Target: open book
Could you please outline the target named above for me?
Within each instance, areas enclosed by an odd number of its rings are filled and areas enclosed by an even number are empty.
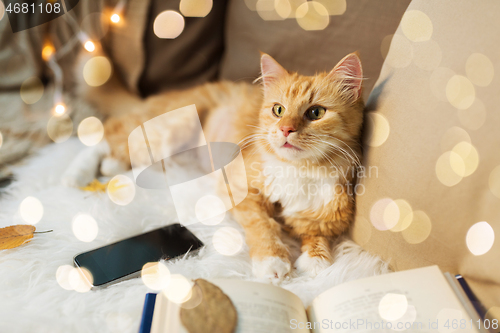
[[[414,332],[487,332],[467,297],[455,279],[447,273],[443,274],[436,265],[422,268],[375,276],[341,284],[321,293],[306,310],[298,296],[282,288],[268,284],[237,280],[210,280],[216,285],[231,299],[238,313],[237,333],[303,332],[323,333],[330,332],[393,332],[397,331]],[[150,333],[178,332],[182,333],[186,332],[179,319],[179,306],[167,299],[161,292],[156,301]]]

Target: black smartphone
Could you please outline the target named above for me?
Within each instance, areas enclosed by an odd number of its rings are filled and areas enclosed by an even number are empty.
[[[186,228],[178,224],[174,224],[142,234],[93,250],[79,254],[74,257],[74,263],[76,267],[81,267],[86,269],[92,274],[93,280],[92,284],[93,288],[101,288],[131,278],[140,276],[143,265],[149,262],[155,262],[161,259],[172,259],[180,256],[200,249],[204,244]]]

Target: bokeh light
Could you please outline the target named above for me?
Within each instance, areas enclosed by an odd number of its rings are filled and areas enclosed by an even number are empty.
[[[298,23],[304,30],[309,31],[324,30],[328,25],[330,20],[328,12],[324,5],[316,1],[307,1],[299,6],[296,11],[296,19]]]
[[[149,262],[144,265],[141,272],[141,277],[144,284],[149,288],[155,290],[162,290],[168,287],[170,283],[171,279],[171,275],[169,270],[164,263],[160,262]]]
[[[452,105],[458,109],[466,109],[470,107],[473,103],[475,98],[475,89],[473,85],[470,80],[463,76],[459,75],[453,75],[448,82],[446,88],[446,95],[448,100]]]
[[[330,15],[334,16],[335,15],[341,15],[345,13],[347,5],[345,0],[316,0],[317,2],[322,4],[326,9],[329,14]]]
[[[471,143],[471,139],[468,133],[463,129],[459,127],[455,126],[448,129],[442,136],[440,145],[443,152],[451,150],[460,142],[466,142]]]
[[[280,0],[277,4],[274,0],[258,0],[256,4],[256,10],[260,17],[264,20],[269,21],[282,20],[286,18],[286,16],[281,16],[284,14],[286,3]],[[281,15],[278,11],[278,9],[281,13]],[[290,9],[291,12],[291,6]]]
[[[227,210],[224,204],[220,198],[216,196],[212,195],[205,195],[199,199],[196,203],[195,208],[195,213],[198,220],[204,224],[209,225],[215,225],[221,222],[224,218]]]
[[[116,13],[115,13],[113,14],[112,14],[110,18],[111,22],[115,23],[119,23],[121,19],[120,15]]]
[[[462,110],[458,110],[458,117],[462,125],[468,129],[472,130],[476,130],[482,127],[485,122],[486,118],[486,108],[484,104],[481,100],[476,97],[472,105],[468,109]]]
[[[66,106],[65,108],[64,104],[60,103],[55,106],[55,113],[58,115],[63,115],[66,110]]]
[[[368,112],[366,115],[366,137],[365,141],[369,146],[374,147],[378,147],[382,145],[386,141],[389,136],[390,132],[390,126],[388,120],[382,115],[378,113],[372,112]]]
[[[433,31],[433,27],[432,23],[430,19],[426,14],[421,11],[417,10],[409,10],[404,13],[401,22],[401,27],[404,34],[408,39],[414,42],[421,42],[429,40],[431,38]]]
[[[130,203],[134,199],[136,191],[135,185],[133,181],[128,177],[124,175],[117,175],[110,180],[107,187],[107,193],[111,201],[119,205],[124,206]]]
[[[49,61],[55,52],[56,51],[54,46],[52,44],[48,43],[44,45],[44,46],[42,49],[42,59],[45,61]]]
[[[489,179],[489,186],[490,190],[496,197],[500,199],[500,165],[496,167],[495,167],[490,174]]]
[[[70,284],[69,275],[72,270],[76,269],[72,266],[68,265],[61,265],[63,266],[59,266],[56,272],[56,280],[60,287],[66,290],[73,290],[72,286]]]
[[[213,0],[181,0],[180,2],[179,9],[182,14],[187,17],[204,17],[208,15],[212,9],[213,5]]]
[[[192,295],[192,289],[193,283],[186,278],[182,275],[178,274],[172,274],[170,277],[170,282],[167,288],[162,291],[167,298],[171,301],[179,304],[183,303],[188,302]]]
[[[55,115],[50,118],[47,124],[47,134],[54,142],[59,143],[66,141],[71,135],[73,131],[73,123],[71,119],[66,113],[62,115]]]
[[[89,40],[85,42],[84,47],[88,52],[93,52],[95,49],[96,48],[94,43],[91,41]]]
[[[456,153],[452,151],[449,151],[444,153],[438,158],[435,169],[436,174],[438,179],[442,184],[446,186],[451,187],[459,183],[463,178],[459,173],[465,173],[465,165],[463,159]]]
[[[31,196],[27,196],[21,203],[19,207],[19,211],[22,218],[26,223],[34,225],[38,223],[42,218],[44,213],[44,209],[42,204],[39,199]]]
[[[187,300],[180,304],[181,307],[185,309],[190,309],[194,308],[200,304],[202,302],[203,298],[203,292],[201,288],[198,284],[194,284],[191,289],[190,293],[190,297]]]
[[[400,232],[408,228],[412,222],[413,218],[413,210],[410,204],[405,200],[401,199],[397,199],[388,204],[384,212],[384,220],[386,221],[385,225],[393,225],[395,220],[395,225],[390,230],[394,232]]]
[[[167,39],[175,39],[181,34],[184,29],[185,24],[184,17],[179,13],[175,11],[171,10],[161,12],[154,20],[153,29],[155,34],[158,38]]]
[[[275,10],[278,15],[282,18],[285,19],[289,17],[290,17],[292,10],[289,0],[275,0],[274,3]]]
[[[98,231],[98,225],[94,218],[87,214],[80,213],[76,215],[73,219],[72,224],[72,230],[75,237],[81,241],[86,242],[91,242],[97,237]]]
[[[389,321],[393,321],[397,320],[402,317],[407,312],[408,306],[408,301],[405,295],[393,293],[388,293],[382,297],[379,303],[378,308],[380,317],[385,320]]]
[[[478,153],[476,149],[473,145],[468,142],[463,141],[457,144],[452,150],[456,154],[461,157],[464,167],[463,171],[460,169],[455,169],[453,163],[452,166],[453,170],[459,175],[463,177],[467,177],[474,173],[478,166],[479,162],[479,157]]]
[[[431,221],[429,217],[425,212],[418,210],[413,212],[413,218],[410,225],[406,229],[402,231],[402,236],[408,243],[413,244],[417,244],[421,243],[427,239],[430,234],[432,229],[432,225]]]
[[[3,141],[3,136],[0,130],[0,149],[2,147]]]
[[[216,251],[226,256],[231,256],[236,254],[242,249],[244,241],[242,235],[239,231],[234,228],[230,227],[222,227],[217,230],[214,234],[212,241],[214,247]]]
[[[74,290],[80,293],[84,293],[89,291],[92,287],[93,281],[93,277],[89,270],[83,267],[75,268],[68,273],[68,279],[70,287]]]
[[[412,62],[413,56],[413,51],[412,46],[409,40],[403,36],[397,34],[392,37],[390,45],[389,52],[386,57],[386,63],[390,66],[394,68],[404,68],[408,66]]]
[[[446,93],[446,88],[449,81],[455,74],[451,69],[443,67],[439,67],[431,73],[429,82],[432,93],[437,98],[441,101],[448,101]]]
[[[5,12],[5,8],[3,2],[0,1],[0,20],[2,20],[4,16]]]
[[[494,76],[494,68],[493,64],[489,58],[485,55],[480,53],[474,53],[468,57],[465,68],[468,79],[473,83],[478,86],[484,87],[489,85],[492,81]]]
[[[259,0],[244,0],[245,3],[248,9],[252,11],[256,11],[256,5],[258,1]]]
[[[389,219],[390,215],[386,216],[386,208],[394,202],[391,198],[383,198],[374,203],[370,211],[370,220],[373,226],[377,229],[383,231],[388,230],[394,227],[397,223],[399,219],[399,211],[397,218],[390,218]]]
[[[83,70],[83,76],[86,83],[90,86],[95,87],[100,86],[104,84],[108,81],[112,74],[112,67],[111,63],[107,57],[101,56],[97,56],[88,60],[85,64]]]
[[[433,40],[428,40],[430,41],[415,43],[412,45],[413,53],[413,61],[419,68],[430,71],[431,70],[435,70],[440,65],[442,58],[442,52],[440,47],[438,43]]]
[[[97,118],[92,116],[87,118],[83,119],[79,125],[77,130],[78,136],[81,142],[87,146],[92,146],[98,144],[102,139],[104,135],[104,128],[102,122]]]
[[[466,243],[468,248],[471,253],[477,256],[482,255],[488,252],[491,248],[493,246],[495,237],[493,228],[486,222],[485,221],[479,222],[470,227],[467,233],[466,238]]]
[[[20,95],[22,100],[27,104],[33,104],[39,101],[42,96],[44,92],[44,87],[42,81],[37,77],[30,77],[23,82],[20,89]]]

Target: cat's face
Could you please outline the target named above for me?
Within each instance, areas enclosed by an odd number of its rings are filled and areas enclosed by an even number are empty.
[[[273,59],[267,55],[262,56],[262,69],[264,85],[264,101],[260,116],[260,130],[264,132],[267,149],[281,160],[300,163],[306,161],[319,164],[351,161],[355,154],[350,148],[357,143],[362,122],[363,103],[361,97],[361,89],[362,75],[361,64],[356,54],[350,54],[339,62],[337,66],[329,73],[324,73],[313,76],[302,76],[295,73],[289,73],[285,70]]]

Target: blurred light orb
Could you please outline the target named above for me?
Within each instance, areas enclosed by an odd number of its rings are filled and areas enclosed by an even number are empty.
[[[485,122],[486,118],[486,108],[483,102],[479,99],[475,98],[474,102],[468,109],[462,110],[458,110],[458,117],[461,124],[468,129],[473,130],[477,130],[482,127]]]
[[[91,41],[90,40],[85,42],[84,47],[88,52],[93,52],[95,49],[95,44]]]
[[[370,211],[370,220],[373,226],[378,230],[383,231],[388,230],[394,227],[397,223],[399,219],[399,210],[397,213],[397,219],[392,217],[389,212],[386,216],[386,210],[388,206],[393,204],[393,200],[389,198],[383,198],[374,203]]]
[[[433,27],[432,23],[430,19],[426,14],[421,11],[417,10],[410,10],[405,12],[402,18],[401,23],[401,27],[404,34],[410,41],[416,42],[420,42],[427,41],[431,38],[433,31]]]
[[[500,199],[500,165],[496,167],[495,167],[490,174],[489,179],[489,188],[490,190],[496,197]]]
[[[72,224],[72,230],[76,238],[84,242],[91,242],[97,237],[98,231],[98,225],[94,218],[87,214],[80,213],[76,215],[73,219]]]
[[[433,71],[430,78],[429,82],[431,90],[435,97],[442,101],[447,102],[448,100],[446,93],[446,88],[449,81],[455,74],[451,69],[443,67],[439,67]]]
[[[384,212],[384,219],[388,218],[387,219],[386,225],[394,223],[391,221],[396,220],[396,224],[390,230],[394,232],[401,232],[409,227],[413,220],[413,210],[410,204],[405,200],[401,199],[397,199],[389,204],[386,208]]]
[[[3,3],[3,2],[0,1],[0,20],[2,20],[4,16],[5,12],[5,7]]]
[[[469,250],[473,255],[478,256],[482,255],[488,252],[491,248],[493,246],[495,237],[493,228],[487,222],[483,221],[484,222],[479,222],[470,227],[467,233],[466,238],[466,243]]]
[[[107,187],[107,192],[109,197],[111,201],[119,205],[124,206],[129,204],[134,199],[136,191],[135,185],[133,181],[128,177],[124,175],[117,175],[110,180]]]
[[[44,85],[38,77],[33,76],[25,80],[22,84],[20,90],[20,94],[23,101],[27,104],[33,104],[39,101],[42,96],[44,92]]]
[[[471,139],[469,134],[463,129],[459,127],[455,126],[448,129],[442,136],[440,145],[443,152],[449,151],[459,143],[464,142],[471,143]]]
[[[451,187],[458,184],[464,177],[460,174],[465,174],[465,164],[462,158],[456,153],[452,151],[449,151],[444,153],[438,158],[435,169],[436,175],[438,179],[442,184],[446,186]]]
[[[468,142],[463,141],[457,144],[452,150],[456,154],[461,157],[464,166],[463,173],[459,173],[463,170],[461,169],[457,170],[453,169],[457,174],[463,177],[467,177],[474,173],[478,167],[479,161],[479,155],[476,149],[473,145]],[[452,169],[454,166],[452,163]]]
[[[386,62],[393,68],[404,68],[410,65],[412,61],[413,57],[413,51],[412,46],[409,40],[403,36],[396,34],[392,37],[390,44],[389,51],[386,58]]]
[[[56,50],[52,44],[46,44],[42,49],[42,59],[45,61],[49,61],[51,57],[52,57]]]
[[[318,2],[322,4],[326,9],[331,16],[340,15],[344,14],[346,10],[347,4],[346,5],[346,0],[315,0]]]
[[[22,218],[26,223],[34,225],[38,223],[42,218],[44,213],[44,209],[42,204],[39,199],[31,196],[27,196],[21,203],[19,208],[20,214]]]
[[[378,308],[380,317],[385,320],[389,321],[393,321],[397,320],[402,317],[406,312],[408,308],[408,301],[405,295],[401,294],[392,293],[388,293],[382,297],[379,302]]]
[[[72,266],[68,265],[62,265],[57,268],[56,275],[56,280],[60,287],[66,290],[73,290],[73,288],[70,283],[69,276],[70,273],[75,269],[77,269]]]
[[[446,95],[448,100],[452,105],[458,109],[466,109],[470,107],[473,103],[475,98],[475,89],[473,85],[469,79],[463,76],[459,75],[455,75],[451,77],[446,86]]]
[[[104,84],[108,81],[111,76],[112,72],[112,67],[111,63],[107,57],[101,56],[97,56],[88,60],[84,66],[83,71],[83,76],[86,83],[90,86],[95,87],[100,86]]]
[[[278,0],[278,3],[276,3],[276,0],[258,0],[256,4],[256,9],[258,14],[263,20],[268,21],[284,20],[287,17],[282,17],[277,11],[277,6],[282,8],[279,9],[284,15],[285,8],[282,1]]]
[[[55,106],[55,113],[59,115],[65,114],[64,113],[66,110],[66,106],[65,108],[64,104],[60,103]]]
[[[208,15],[212,9],[213,5],[213,0],[181,0],[179,5],[179,9],[182,14],[187,17],[204,17]]]
[[[413,218],[410,225],[406,229],[402,231],[402,236],[408,243],[413,244],[417,244],[421,243],[427,239],[430,234],[432,229],[432,225],[431,221],[429,217],[425,212],[421,211],[413,211]]]
[[[55,115],[50,118],[47,124],[47,133],[51,140],[57,143],[65,142],[72,134],[73,130],[73,123],[71,119],[66,113],[62,115]]]
[[[179,304],[187,302],[191,298],[192,294],[192,288],[193,284],[186,278],[182,275],[178,274],[172,274],[170,278],[170,282],[167,288],[163,289],[164,295],[171,301]]]
[[[3,136],[1,132],[0,133],[0,149],[2,147],[3,141]]]
[[[112,15],[110,19],[111,21],[111,22],[115,23],[119,23],[121,19],[119,15],[115,13],[115,14]]]
[[[75,268],[68,273],[68,278],[70,287],[74,290],[80,293],[84,293],[89,291],[92,287],[93,281],[93,277],[89,270],[83,267]]]
[[[80,140],[84,145],[89,146],[93,146],[99,143],[102,139],[104,135],[104,128],[102,122],[97,118],[92,116],[82,120],[78,127],[77,133]]]
[[[169,270],[165,264],[161,262],[149,262],[144,265],[141,271],[141,277],[143,282],[148,288],[159,291],[164,289],[168,287],[171,281],[171,275]]]
[[[413,61],[419,68],[430,71],[437,69],[441,62],[442,58],[442,53],[441,49],[439,45],[435,40],[429,40],[425,42],[414,43],[412,46],[413,50]]]
[[[469,56],[466,62],[466,74],[469,80],[473,83],[478,86],[485,87],[489,85],[492,81],[494,76],[494,68],[493,64],[489,58],[485,55],[480,53],[474,53]]]
[[[289,18],[292,11],[292,8],[290,3],[289,0],[274,0],[274,4],[275,10],[280,17],[284,19]]]
[[[220,223],[224,219],[227,210],[223,202],[219,197],[212,195],[205,195],[199,199],[196,203],[195,208],[195,213],[198,220],[202,223],[208,225],[215,225]]]
[[[153,29],[155,34],[158,38],[167,39],[174,39],[178,37],[182,33],[184,29],[185,23],[184,17],[179,13],[175,11],[171,10],[161,12],[154,20]]]
[[[382,115],[378,113],[374,112],[368,112],[366,117],[367,125],[366,143],[372,147],[378,147],[382,145],[386,141],[389,136],[390,132],[390,126],[388,120]]]
[[[307,1],[299,6],[296,11],[296,19],[298,23],[303,29],[307,31],[311,31],[324,30],[328,25],[330,20],[328,12],[324,5],[316,1]]]
[[[238,253],[242,249],[244,241],[243,237],[239,231],[234,228],[230,227],[222,227],[215,232],[212,241],[214,247],[216,251],[223,255],[228,256],[232,256]]]

